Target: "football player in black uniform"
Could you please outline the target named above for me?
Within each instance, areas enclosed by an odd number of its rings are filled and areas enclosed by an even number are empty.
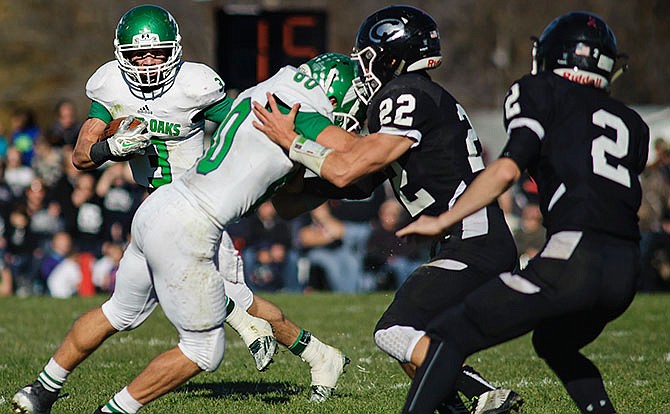
[[[254,111],[264,125],[256,124],[258,128],[289,151],[289,156],[339,187],[344,187],[373,172],[384,171],[390,180],[396,196],[412,217],[422,214],[436,215],[448,210],[484,167],[481,155],[481,145],[464,109],[445,89],[431,80],[427,72],[441,64],[440,40],[436,22],[425,12],[410,6],[390,6],[376,12],[366,19],[359,29],[352,59],[358,61],[360,76],[354,82],[360,99],[368,106],[367,118],[370,134],[364,137],[352,136],[337,127],[327,127],[315,141],[309,141],[293,132],[292,116],[297,112],[295,107],[287,117],[279,115],[281,108],[269,97],[271,113],[256,103]],[[424,336],[428,323],[443,310],[460,302],[465,295],[503,272],[512,270],[516,262],[516,250],[513,239],[496,200],[492,199],[462,220],[445,235],[435,240],[434,254],[428,263],[418,268],[399,289],[394,300],[378,322],[374,336],[376,345],[400,362],[411,377],[417,368],[411,361],[416,342]],[[476,400],[471,409],[477,413],[505,413],[521,404],[521,398],[512,390],[496,389],[469,367],[464,367],[458,389],[470,399]],[[453,391],[444,401],[443,412],[470,412],[453,410],[462,401]]]
[[[586,12],[573,12],[557,18],[544,31],[536,45],[535,74],[521,78],[511,86],[504,104],[504,117],[509,139],[501,157],[483,171],[449,211],[437,217],[422,217],[396,234],[440,234],[492,201],[505,190],[527,169],[537,183],[548,238],[541,252],[520,272],[503,274],[467,295],[463,304],[445,311],[429,323],[429,340],[423,337],[418,348],[425,354],[406,400],[405,413],[433,413],[443,397],[453,391],[462,361],[473,353],[532,331],[534,348],[559,378],[582,413],[615,413],[598,368],[579,350],[597,338],[607,324],[625,311],[633,299],[639,270],[639,235],[637,211],[642,200],[638,177],[647,162],[649,130],[638,114],[608,94],[617,52],[616,39],[602,18]]]

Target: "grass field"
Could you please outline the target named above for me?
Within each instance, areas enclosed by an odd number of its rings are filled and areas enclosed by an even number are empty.
[[[267,373],[256,373],[251,357],[235,332],[228,331],[226,356],[220,368],[214,373],[201,374],[174,392],[148,405],[142,413],[234,413],[238,414],[275,413],[329,413],[400,413],[409,382],[395,362],[376,348],[372,340],[372,332],[375,322],[392,298],[390,293],[354,296],[327,294],[293,295],[277,294],[264,296],[281,306],[290,317],[324,341],[340,348],[353,360],[341,380],[334,399],[319,405],[307,403],[309,388],[309,367],[282,347]],[[608,327],[597,341],[584,350],[603,371],[607,387],[620,413],[670,413],[670,295],[639,295],[627,313]],[[53,352],[72,322],[82,313],[105,300],[102,296],[90,299],[0,298],[0,413],[11,413],[9,401],[17,389],[32,381]],[[71,395],[56,404],[53,413],[91,413],[136,375],[151,358],[176,344],[176,333],[161,312],[156,312],[145,324],[134,332],[115,335],[69,377],[65,390]],[[516,389],[525,398],[524,413],[543,414],[566,414],[578,412],[555,377],[533,353],[528,335],[511,342],[473,356],[470,363],[498,384]]]

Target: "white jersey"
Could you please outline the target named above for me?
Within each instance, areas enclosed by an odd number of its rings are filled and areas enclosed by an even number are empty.
[[[204,119],[201,115],[202,111],[225,98],[224,83],[216,72],[202,63],[182,62],[173,84],[160,93],[146,94],[126,83],[116,61],[110,61],[99,68],[88,81],[86,87],[87,96],[105,107],[114,119],[131,115],[147,121],[149,132],[153,135],[152,144],[145,155],[133,158],[130,163],[134,179],[141,186],[155,188],[173,181],[191,167],[202,154],[204,147]]]
[[[267,104],[266,92],[271,92],[282,102],[290,107],[297,102],[301,103],[300,112],[318,112],[333,121],[332,105],[322,88],[314,81],[293,67],[288,66],[283,68],[270,79],[242,92],[235,100],[227,117],[221,124],[214,135],[212,145],[195,166],[188,171],[170,187],[181,192],[189,199],[195,199],[204,212],[214,220],[218,227],[223,227],[247,213],[261,200],[272,193],[292,169],[293,164],[280,147],[272,142],[251,124],[257,119],[252,110],[252,101]]]

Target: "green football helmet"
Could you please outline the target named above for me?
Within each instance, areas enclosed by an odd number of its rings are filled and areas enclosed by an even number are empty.
[[[177,22],[167,10],[155,5],[141,5],[131,9],[122,16],[117,26],[114,43],[115,49],[115,56],[129,83],[137,87],[155,87],[160,86],[172,80],[177,73],[177,69],[181,61],[182,49],[180,42],[181,38]],[[134,65],[131,61],[131,57],[141,51],[147,51],[153,49],[160,49],[166,56],[165,62],[157,65],[145,66]]]
[[[360,131],[365,118],[365,107],[357,96],[353,84],[355,64],[349,56],[337,53],[324,53],[299,66],[299,70],[316,80],[323,89],[333,105],[333,115],[337,125],[348,131]]]

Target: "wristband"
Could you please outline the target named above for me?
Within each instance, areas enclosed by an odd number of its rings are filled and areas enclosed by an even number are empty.
[[[99,165],[112,158],[112,154],[109,145],[108,141],[101,141],[103,142],[98,142],[92,145],[89,154],[92,161],[97,165]]]
[[[321,171],[322,165],[326,157],[334,150],[323,146],[314,141],[308,139],[298,134],[293,141],[289,149],[289,158],[292,160],[300,163],[321,177]]]

